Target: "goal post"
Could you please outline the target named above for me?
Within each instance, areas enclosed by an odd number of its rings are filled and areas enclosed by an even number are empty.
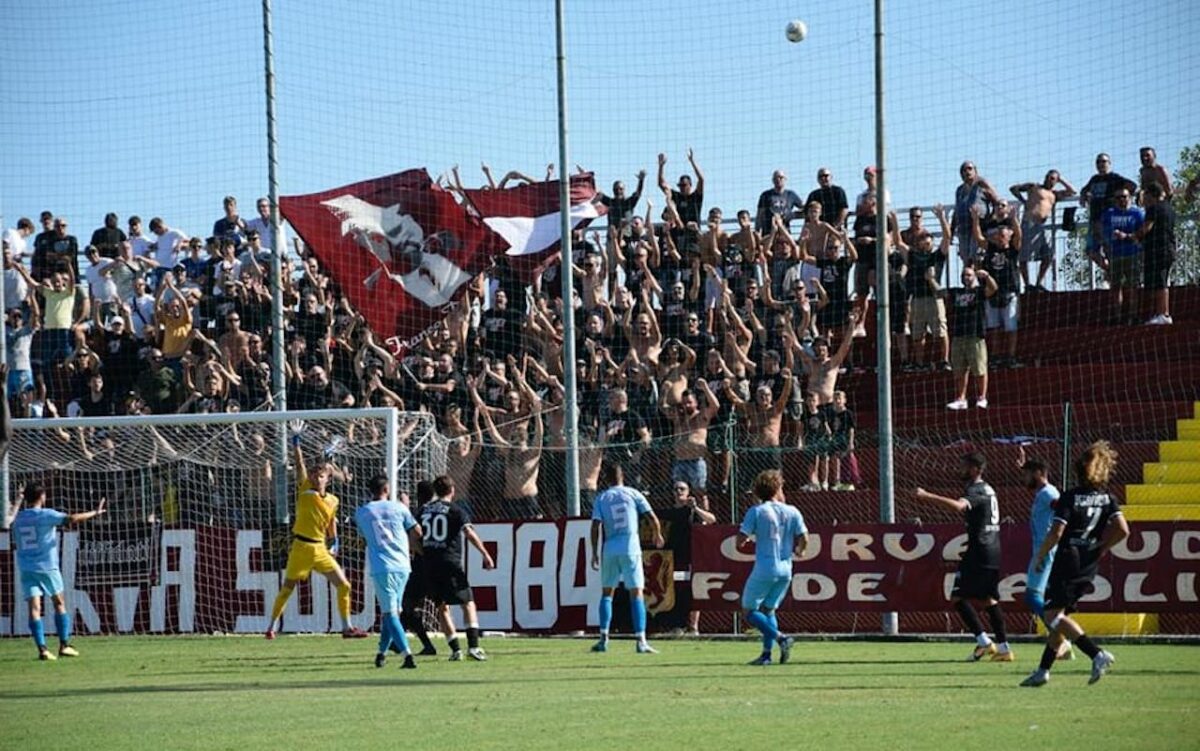
[[[84,633],[242,632],[259,630],[280,582],[290,538],[289,520],[295,488],[295,468],[288,467],[284,483],[276,483],[277,447],[294,419],[305,421],[301,447],[309,465],[324,454],[338,469],[330,489],[341,501],[336,517],[343,531],[341,564],[355,584],[356,622],[371,625],[375,612],[361,543],[352,531],[354,511],[369,498],[370,478],[384,472],[394,494],[413,490],[417,481],[445,471],[445,445],[432,415],[384,408],[31,420],[15,420],[7,485],[15,504],[23,486],[37,481],[46,487],[49,506],[69,512],[86,511],[105,499],[108,513],[76,528],[64,528],[59,550],[69,603]],[[285,631],[326,631],[333,627],[333,602],[325,582],[316,576],[284,614]],[[0,634],[21,634],[26,627],[15,592],[15,541],[0,533]]]

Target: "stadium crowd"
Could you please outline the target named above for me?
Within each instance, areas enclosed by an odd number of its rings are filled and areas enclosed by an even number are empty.
[[[619,464],[632,484],[672,489],[680,508],[707,508],[707,493],[729,477],[732,448],[753,471],[779,466],[781,450],[803,451],[808,490],[854,489],[855,412],[837,381],[854,363],[855,340],[866,336],[867,302],[878,283],[889,286],[896,366],[908,372],[940,370],[954,373],[948,409],[988,408],[988,370],[1021,367],[1016,348],[1021,295],[1041,294],[1055,253],[1049,235],[1055,204],[1077,191],[1057,170],[1011,188],[1014,204],[965,161],[952,209],[934,206],[932,232],[922,208],[909,209],[903,229],[892,207],[876,205],[874,167],[867,167],[853,204],[826,167],[817,172],[817,186],[802,199],[778,169],[753,210],[738,210],[734,228],[720,208],[705,206],[705,174],[689,150],[690,173],[668,183],[666,156],[658,155],[658,198],[645,197],[645,170],[632,190],[619,181],[606,196],[608,233],[577,232],[574,238],[574,299],[564,304],[556,262],[531,281],[499,258],[492,270],[475,278],[446,320],[412,351],[398,359],[371,332],[315,256],[297,239],[294,257],[273,233],[268,200],[259,198],[254,219],[243,219],[232,195],[206,238],[171,227],[161,218],[120,220],[111,213],[83,246],[64,217],[42,211],[40,234],[28,218],[3,234],[9,401],[17,418],[253,411],[271,407],[271,253],[283,254],[287,403],[292,410],[384,405],[433,412],[450,443],[449,472],[475,506],[514,519],[548,512],[538,495],[561,497],[564,367],[574,367],[578,378],[582,492],[589,505],[604,463]],[[1139,287],[1154,299],[1149,324],[1171,324],[1167,285],[1174,249],[1171,175],[1143,148],[1138,181],[1116,174],[1104,153],[1079,196],[1089,215],[1088,252],[1114,288],[1116,321],[1140,323]],[[573,310],[577,333],[576,362],[563,363],[563,318]],[[953,247],[963,262],[962,275],[950,285],[943,270]],[[662,470],[643,477],[650,449],[666,456]],[[884,268],[875,263],[880,233],[887,233],[889,254]]]

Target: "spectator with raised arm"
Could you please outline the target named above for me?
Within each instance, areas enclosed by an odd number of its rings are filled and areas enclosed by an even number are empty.
[[[704,175],[695,159],[693,151],[690,147],[687,151],[687,159],[697,177],[694,188],[691,176],[684,174],[679,177],[676,190],[672,190],[666,180],[665,175],[666,155],[661,153],[658,156],[658,170],[657,181],[660,188],[672,204],[684,227],[689,223],[699,224],[701,212],[703,208],[705,180]]]
[[[976,213],[972,218],[972,227],[975,243],[984,250],[981,265],[996,283],[996,292],[989,297],[986,315],[986,331],[998,330],[995,350],[999,353],[992,362],[997,367],[1018,368],[1023,366],[1016,358],[1019,306],[1019,285],[1018,264],[1021,241],[1020,229],[1013,230],[1009,225],[1001,225],[986,237],[980,227],[981,218]]]
[[[953,238],[943,205],[937,204],[933,211],[940,223],[942,237],[935,251],[932,234],[919,225],[919,208],[906,240],[909,247],[908,270],[905,280],[910,307],[910,330],[914,353],[908,370],[916,372],[926,368],[926,337],[933,338],[933,352],[928,359],[935,370],[950,372],[949,355],[950,348],[944,300],[936,292],[937,281],[941,279]]]
[[[1026,292],[1036,292],[1045,291],[1043,281],[1054,259],[1054,251],[1048,226],[1057,202],[1075,195],[1076,189],[1061,176],[1058,170],[1050,169],[1040,184],[1031,182],[1016,184],[1010,187],[1010,191],[1022,204],[1021,234],[1022,240],[1020,251],[1019,270]],[[1036,282],[1030,284],[1028,265],[1036,260],[1039,264]]]
[[[636,207],[642,195],[646,174],[646,170],[640,169],[636,176],[637,181],[635,190],[632,195],[627,195],[625,183],[621,181],[615,181],[612,186],[613,196],[601,194],[598,199],[607,209],[607,222],[610,227],[618,227],[626,220],[632,218],[636,211]]]
[[[1157,162],[1156,150],[1149,146],[1144,146],[1139,151],[1140,166],[1139,171],[1138,204],[1145,207],[1145,194],[1151,185],[1157,183],[1164,189],[1164,199],[1170,200],[1174,193],[1172,181],[1169,171],[1162,165]]]
[[[977,211],[982,217],[990,214],[993,206],[1000,202],[999,196],[987,180],[980,176],[974,163],[970,161],[964,161],[960,166],[961,183],[957,186],[955,194],[955,207],[951,225],[951,230],[958,242],[958,253],[961,260],[965,263],[975,262],[982,253],[982,248],[976,244],[972,229],[972,214]]]
[[[955,399],[947,405],[947,409],[954,411],[966,410],[970,376],[975,378],[977,393],[977,408],[984,409],[988,407],[987,393],[988,377],[987,348],[985,334],[988,299],[997,293],[997,282],[985,271],[967,264],[961,272],[961,287],[943,289],[935,279],[929,281],[937,294],[950,300],[951,315],[951,351],[950,358],[956,389]]]

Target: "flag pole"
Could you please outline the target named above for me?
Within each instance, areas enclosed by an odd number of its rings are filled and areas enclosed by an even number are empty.
[[[282,255],[285,251],[278,203],[277,152],[275,101],[275,84],[271,0],[263,0],[262,4],[268,177],[268,196],[273,237],[271,253],[271,275],[272,311],[271,324],[273,409],[284,412],[287,408],[286,401],[284,319],[282,285]],[[279,430],[274,453],[274,489],[277,521],[286,522],[288,514],[287,483],[287,468],[288,447],[286,431]]]
[[[575,354],[575,337],[573,307],[573,269],[569,158],[568,143],[564,7],[565,0],[555,0],[557,63],[557,104],[558,120],[560,203],[560,241],[561,255],[560,276],[563,305],[563,331],[564,435],[566,444],[565,465],[566,512],[568,516],[578,516],[580,512],[579,457]]]
[[[877,183],[876,187],[877,269],[876,299],[877,311],[876,343],[877,347],[877,369],[878,457],[880,480],[880,496],[879,505],[880,523],[889,524],[895,523],[895,506],[893,432],[890,324],[888,270],[888,215],[889,207],[885,200],[886,188],[884,125],[884,59],[883,55],[884,33],[883,0],[875,0],[875,126]],[[898,617],[896,612],[885,612],[882,618],[882,629],[885,635],[893,636],[898,633]]]

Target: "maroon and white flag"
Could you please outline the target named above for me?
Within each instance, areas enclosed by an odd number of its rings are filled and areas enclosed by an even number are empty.
[[[526,184],[499,190],[489,189],[465,190],[466,198],[488,227],[502,238],[508,247],[505,252],[509,266],[525,279],[537,274],[560,249],[561,221],[560,180]],[[607,208],[599,201],[592,173],[580,173],[569,177],[570,215],[572,229],[580,229],[596,218],[607,213]]]
[[[502,238],[460,205],[450,193],[433,183],[425,169],[414,169],[313,194],[281,197],[280,208],[283,215],[312,250],[372,329],[398,353],[412,346],[429,327],[443,319],[452,303],[459,298],[464,284],[488,266],[492,257],[507,248]]]

